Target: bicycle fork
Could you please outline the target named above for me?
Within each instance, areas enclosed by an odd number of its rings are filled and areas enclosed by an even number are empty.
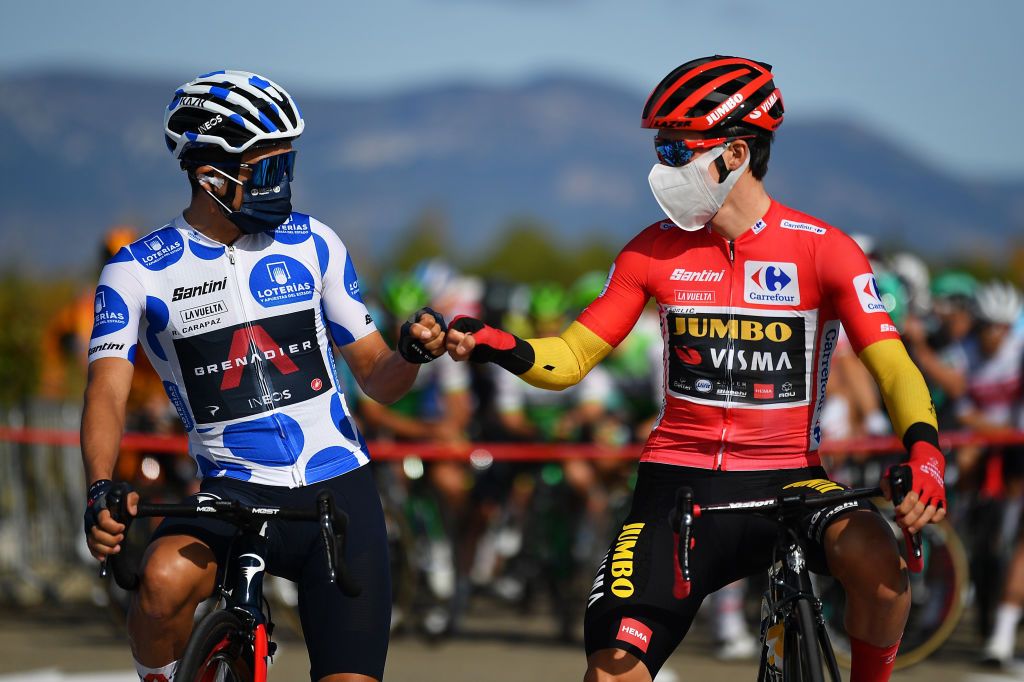
[[[253,667],[254,681],[265,682],[267,675],[267,661],[276,651],[276,644],[269,639],[274,626],[262,611],[263,594],[263,582],[266,568],[267,540],[262,534],[244,533],[234,540],[239,543],[236,563],[234,569],[230,602],[234,608],[244,611],[251,626],[246,634],[254,655]]]

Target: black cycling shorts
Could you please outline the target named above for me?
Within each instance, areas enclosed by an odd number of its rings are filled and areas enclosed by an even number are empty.
[[[632,507],[597,573],[585,613],[585,643],[587,655],[603,649],[623,649],[642,660],[653,678],[684,637],[705,597],[736,580],[767,570],[770,565],[778,527],[773,521],[754,515],[709,515],[696,518],[693,530],[695,546],[691,553],[691,594],[682,600],[673,596],[675,542],[669,519],[678,487],[690,486],[699,505],[777,496],[783,486],[801,482],[800,490],[813,494],[841,487],[829,482],[822,467],[767,471],[718,471],[651,463],[640,463]],[[837,518],[858,508],[875,510],[871,503],[862,499],[807,513],[801,523],[801,542],[811,571],[827,575],[826,557],[821,543],[825,528]]]
[[[345,559],[352,576],[362,589],[357,598],[345,597],[328,579],[325,551],[317,522],[270,521],[267,530],[267,572],[297,582],[301,623],[311,663],[311,681],[336,673],[358,673],[382,680],[389,639],[391,608],[390,566],[384,517],[370,468],[363,466],[340,476],[308,486],[293,489],[257,484],[224,478],[205,478],[197,497],[216,496],[222,499],[235,499],[249,505],[314,508],[317,495],[323,489],[330,489],[336,506],[348,513],[350,521],[346,538]],[[198,519],[165,519],[154,532],[153,539],[169,535],[191,535],[211,547],[221,569],[236,527],[223,521],[202,518]]]

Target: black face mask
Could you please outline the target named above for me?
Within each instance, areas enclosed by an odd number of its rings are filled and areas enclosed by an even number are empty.
[[[255,234],[272,230],[278,227],[288,219],[292,212],[290,182],[287,177],[283,177],[280,182],[272,187],[255,188],[248,182],[242,184],[242,201],[239,211],[232,210],[213,194],[206,190],[223,209],[227,218],[244,234]],[[234,183],[239,182],[222,171],[215,169]]]

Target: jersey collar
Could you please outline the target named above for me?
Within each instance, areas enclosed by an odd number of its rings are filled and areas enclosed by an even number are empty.
[[[189,240],[205,246],[218,248],[226,246],[224,244],[215,240],[211,239],[190,225],[184,217],[183,214],[179,214],[172,223],[172,226],[187,236]]]
[[[770,206],[763,216],[752,225],[752,226],[733,241],[734,244],[749,241],[756,238],[760,235],[772,230],[778,224],[778,216],[779,204],[772,198]],[[704,227],[710,235],[724,241],[729,241],[728,239],[714,231],[709,224]]]

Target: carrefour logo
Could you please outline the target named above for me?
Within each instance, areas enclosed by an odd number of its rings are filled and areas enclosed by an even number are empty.
[[[309,270],[296,259],[282,255],[266,256],[254,266],[250,274],[249,283],[251,294],[263,307],[269,307],[310,300],[314,292],[313,278]]]
[[[797,267],[795,263],[752,261],[745,262],[744,301],[750,303],[768,305],[798,305],[800,301],[800,296]]]
[[[136,260],[149,270],[156,271],[162,270],[175,263],[181,258],[184,251],[184,242],[177,230],[172,227],[165,227],[133,244],[129,248]]]
[[[858,298],[864,311],[870,313],[888,312],[878,288],[874,275],[871,273],[864,273],[853,278],[853,285],[857,293]]]
[[[94,325],[91,337],[93,339],[118,331],[127,326],[129,317],[127,307],[122,297],[113,289],[105,285],[100,285],[97,289],[94,304]]]

